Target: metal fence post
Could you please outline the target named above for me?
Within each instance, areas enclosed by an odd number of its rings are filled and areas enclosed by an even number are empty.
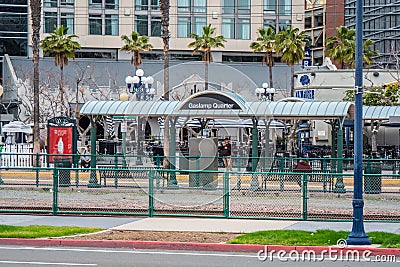
[[[282,157],[281,156],[280,163],[280,172],[284,172],[285,163],[285,159]],[[283,191],[284,189],[284,175],[280,175],[280,191]]]
[[[229,172],[224,172],[223,177],[223,210],[224,216],[225,218],[229,218],[230,214],[230,191],[229,184],[230,186],[229,179]]]
[[[302,214],[302,218],[303,220],[307,220],[308,218],[308,185],[307,187],[308,181],[308,175],[304,173],[302,176]]]
[[[56,216],[58,213],[58,170],[59,169],[55,168],[53,170],[53,197],[52,208],[52,212],[53,216]]]
[[[153,169],[150,169],[149,174],[149,183],[148,187],[149,199],[149,208],[148,206],[149,217],[153,217],[154,215],[154,173]]]
[[[39,185],[39,168],[40,158],[39,153],[36,153],[35,164],[36,181],[36,187],[40,186]]]
[[[77,188],[79,185],[79,153],[76,153],[75,160],[75,182]]]

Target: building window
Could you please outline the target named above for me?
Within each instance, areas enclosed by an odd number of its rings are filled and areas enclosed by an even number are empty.
[[[189,17],[178,17],[178,22],[177,37],[180,38],[187,38],[190,36],[188,36],[191,32],[191,18]]]
[[[279,29],[280,31],[283,30],[287,29],[289,25],[290,27],[291,23],[291,20],[279,20]]]
[[[67,34],[73,34],[74,32],[74,14],[72,13],[61,13],[61,22],[60,26],[63,25],[63,26],[68,28]]]
[[[89,8],[95,8],[102,9],[102,8],[106,9],[110,9],[115,10],[119,8],[118,1],[119,0],[89,0]]]
[[[281,15],[291,15],[292,9],[291,4],[291,0],[279,0],[278,3],[279,4],[278,9],[278,14]]]
[[[149,4],[149,0],[135,0],[135,10],[139,11],[142,10],[149,10],[149,6],[151,10],[159,10],[160,8],[160,0],[150,0],[150,6]]]
[[[139,35],[143,35],[148,36],[148,16],[146,15],[136,15],[135,18],[135,31],[139,33]]]
[[[250,38],[250,19],[240,19],[239,17],[238,22],[238,26],[237,39],[242,39],[249,40]]]
[[[250,14],[251,12],[251,5],[250,0],[223,0],[223,4],[222,11],[223,9],[223,14]]]
[[[225,38],[230,39],[234,39],[235,37],[235,27],[234,18],[222,18],[222,34]]]
[[[151,19],[151,32],[150,36],[156,36],[160,37],[161,35],[161,27],[162,29],[161,22],[161,17],[156,16],[152,16]]]
[[[264,19],[264,23],[263,24],[264,28],[266,28],[270,27],[275,30],[276,28],[276,20],[270,19]]]
[[[45,12],[44,15],[44,33],[52,33],[57,26],[57,12]]]
[[[57,7],[58,1],[56,0],[44,0],[43,5],[45,7]]]
[[[91,15],[90,13],[89,18],[89,35],[101,35],[102,33],[102,20],[101,15]]]
[[[207,19],[206,14],[207,10],[206,5],[207,7],[207,0],[178,0],[178,10],[179,14],[178,21],[177,38],[188,38],[188,34],[194,33],[201,36],[203,32],[202,28],[207,25]]]
[[[114,36],[119,35],[119,26],[118,15],[104,14],[106,15],[94,14],[89,14],[89,35],[112,35]],[[104,24],[104,28],[103,30],[103,26]]]
[[[250,16],[251,10],[251,0],[223,0],[223,7],[222,30],[222,34],[225,38],[230,39],[250,39],[250,22],[251,20]]]
[[[62,6],[73,7],[74,5],[75,0],[61,0],[60,5]]]
[[[44,8],[44,33],[53,33],[54,29],[59,27],[62,25],[68,28],[67,34],[74,34],[74,10],[75,0],[44,0],[43,4]]]
[[[118,15],[107,15],[106,13],[105,18],[105,35],[111,35],[115,36],[119,35],[119,19]]]
[[[194,20],[194,25],[193,32],[198,35],[202,35],[203,33],[203,27],[207,25],[207,18],[205,17],[195,17]]]
[[[269,14],[275,14],[277,5],[276,2],[276,0],[264,0],[264,13]]]

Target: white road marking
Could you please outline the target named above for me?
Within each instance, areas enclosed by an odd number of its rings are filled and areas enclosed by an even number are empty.
[[[204,256],[227,257],[238,257],[253,258],[257,258],[256,252],[255,255],[233,254],[226,254],[204,253],[182,252],[173,252],[171,251],[167,252],[163,251],[159,251],[125,250],[112,250],[92,249],[70,248],[53,248],[49,247],[45,248],[35,247],[0,247],[0,249],[9,250],[27,250],[62,251],[67,251],[84,252],[107,253],[114,253],[137,254],[147,254],[170,255],[176,255],[199,256]]]
[[[0,261],[0,263],[13,264],[17,264],[36,265],[50,265],[55,266],[53,265],[68,266],[97,266],[97,264],[93,264],[75,263],[66,263],[48,262],[38,262],[20,261]]]

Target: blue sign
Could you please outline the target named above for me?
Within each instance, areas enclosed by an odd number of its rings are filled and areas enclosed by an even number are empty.
[[[300,82],[302,86],[307,86],[309,85],[311,81],[309,75],[305,74],[303,75],[301,75],[299,81]]]
[[[295,95],[297,98],[310,99],[314,99],[314,90],[310,89],[306,89],[308,90],[297,90]]]

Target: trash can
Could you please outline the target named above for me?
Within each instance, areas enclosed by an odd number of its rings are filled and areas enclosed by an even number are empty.
[[[70,158],[55,158],[54,160],[54,164],[56,168],[68,168],[66,169],[61,169],[58,171],[59,183],[59,187],[69,187],[71,184],[71,180],[70,169],[72,166]]]
[[[382,181],[382,176],[380,175],[375,175],[373,176],[364,176],[364,192],[367,194],[377,194],[381,193]],[[381,162],[368,162],[365,171],[366,174],[382,174],[382,167]]]

